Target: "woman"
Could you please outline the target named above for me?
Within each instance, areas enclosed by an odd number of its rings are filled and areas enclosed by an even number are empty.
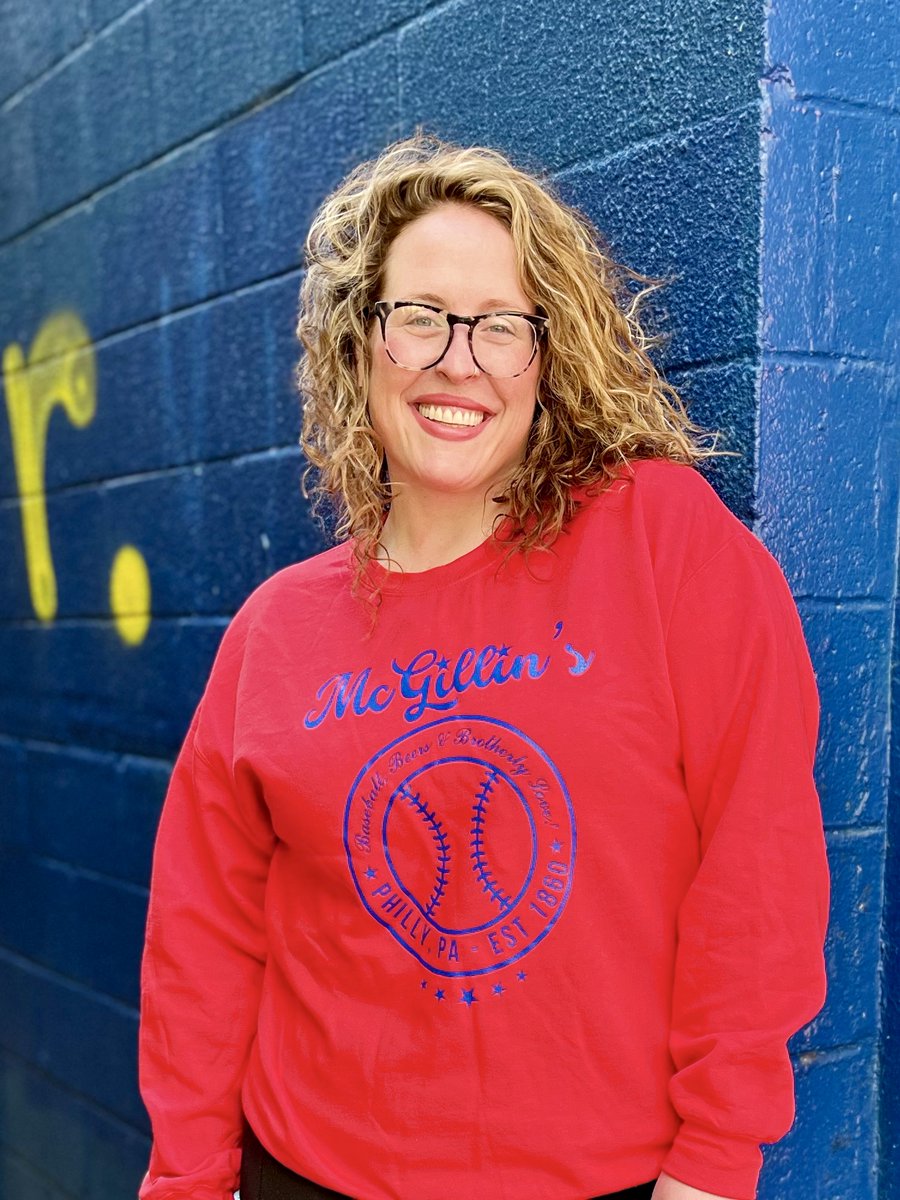
[[[497,153],[416,137],[358,169],[322,207],[310,234],[300,322],[305,452],[337,509],[339,545],[263,584],[230,624],[174,773],[158,836],[144,966],[141,1086],[156,1138],[142,1198],[224,1200],[240,1181],[243,1200],[340,1195],[372,1200],[581,1200],[602,1195],[641,1200],[751,1200],[765,1143],[783,1136],[794,1116],[787,1039],[821,1008],[828,883],[821,818],[812,775],[818,716],[816,685],[795,607],[778,565],[692,466],[711,451],[653,365],[636,315],[639,278],[612,263],[585,220]]]

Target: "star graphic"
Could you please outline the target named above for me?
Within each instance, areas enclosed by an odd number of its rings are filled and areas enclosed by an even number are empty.
[[[520,971],[517,975],[517,978],[521,981],[523,981],[528,977],[524,971]]]
[[[494,994],[499,995],[503,993],[505,989],[502,983],[497,983],[493,988]]]
[[[510,649],[509,645],[504,644],[499,648],[498,653],[498,657],[504,657],[509,655]]]
[[[449,668],[449,663],[446,657],[442,657],[439,661],[438,666],[439,670],[445,671]]]
[[[462,995],[460,1000],[468,1006],[471,1006],[472,1003],[477,1002],[477,998],[474,993],[474,989],[463,989]]]
[[[557,853],[561,851],[562,845],[557,839],[551,845],[552,850]]]
[[[436,989],[435,994],[436,999],[440,1001],[445,998],[445,994],[443,989]]]
[[[428,986],[428,981],[426,980],[422,980],[420,985],[422,989],[426,989]]]
[[[376,877],[377,873],[376,869],[370,866],[365,873],[366,878],[372,878]]]

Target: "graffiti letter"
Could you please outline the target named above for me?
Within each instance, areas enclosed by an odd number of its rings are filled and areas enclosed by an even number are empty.
[[[51,315],[40,327],[26,362],[22,348],[14,342],[4,350],[2,367],[18,491],[20,496],[23,536],[31,602],[38,619],[49,624],[55,617],[58,605],[57,586],[50,546],[45,493],[46,442],[50,414],[59,405],[77,428],[88,426],[96,411],[96,379],[95,356],[88,331],[76,313],[64,310]],[[143,559],[134,547],[124,547],[117,556],[110,584],[111,603],[120,637],[131,645],[142,641],[149,623],[149,576]]]

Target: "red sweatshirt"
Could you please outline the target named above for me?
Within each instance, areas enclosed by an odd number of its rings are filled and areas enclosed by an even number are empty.
[[[661,1170],[702,1190],[746,1200],[754,1197],[763,1143],[778,1140],[793,1123],[793,1077],[785,1041],[823,1005],[828,880],[821,814],[812,776],[819,712],[816,685],[796,609],[778,564],[692,467],[642,460],[610,490],[586,502],[552,550],[506,559],[491,540],[448,565],[411,575],[372,569],[384,586],[378,618],[351,591],[352,568],[346,544],[278,573],[255,592],[230,625],[174,772],[157,839],[143,976],[141,1083],[156,1139],[141,1195],[148,1200],[227,1200],[238,1183],[242,1106],[262,1143],[290,1169],[360,1200],[579,1200],[655,1178]]]

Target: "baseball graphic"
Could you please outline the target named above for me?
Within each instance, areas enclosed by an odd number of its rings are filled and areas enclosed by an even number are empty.
[[[448,756],[408,774],[393,792],[384,811],[383,842],[393,879],[419,910],[438,930],[467,931],[487,925],[512,908],[533,869],[534,837],[531,817],[523,796],[512,779],[497,766],[479,759]]]
[[[388,745],[363,768],[352,786],[345,811],[344,840],[354,884],[367,910],[422,964],[443,975],[474,975],[497,969],[524,955],[547,934],[563,911],[572,882],[575,846],[574,821],[566,787],[554,764],[525,734],[493,718],[454,715],[426,725]]]

